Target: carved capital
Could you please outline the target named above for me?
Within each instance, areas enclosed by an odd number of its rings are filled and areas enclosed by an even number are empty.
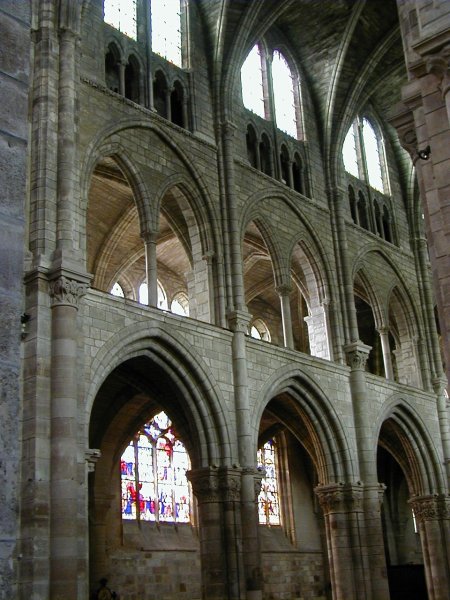
[[[227,317],[229,326],[232,331],[236,333],[242,333],[246,334],[248,331],[248,327],[251,320],[251,315],[247,311],[237,310],[228,313]]]
[[[228,141],[232,141],[236,132],[237,128],[235,124],[228,120],[221,123],[221,130],[224,140]]]
[[[276,290],[280,297],[286,296],[289,296],[293,289],[291,285],[287,283],[277,285]]]
[[[219,475],[219,489],[221,493],[221,499],[225,501],[240,501],[241,495],[241,468],[225,468],[220,470]]]
[[[447,388],[448,384],[447,379],[445,375],[442,375],[442,376],[434,378],[432,381],[433,388],[436,395],[442,397],[440,396],[445,396],[445,392]]]
[[[450,87],[450,78],[449,57],[442,54],[436,54],[428,57],[426,61],[426,71],[436,77],[438,81],[438,85],[444,98]]]
[[[200,469],[192,470],[186,472],[186,476],[192,485],[193,492],[197,499],[199,504],[217,502],[220,500],[219,478],[219,471],[218,467],[213,466]]]
[[[371,347],[366,345],[360,341],[358,341],[343,347],[347,357],[348,365],[354,370],[365,370],[366,364],[370,353]]]
[[[450,520],[450,497],[445,495],[435,495],[422,496],[420,497],[416,496],[411,498],[409,502],[413,510],[417,522],[420,523],[431,521]]]
[[[87,283],[74,279],[69,278],[61,274],[60,276],[49,281],[49,292],[52,308],[53,306],[66,305],[78,308],[80,299],[87,293],[88,286]]]
[[[149,243],[156,244],[159,233],[157,230],[146,230],[141,232],[141,238],[143,239],[144,243]]]
[[[253,479],[254,495],[255,501],[257,500],[261,491],[262,481],[266,474],[265,467],[260,466],[255,469],[250,467],[243,468],[242,472],[243,476],[247,475],[252,477]]]
[[[320,504],[325,515],[338,512],[343,513],[362,510],[362,504],[363,490],[362,485],[357,485],[339,483],[329,485],[317,486],[315,489]]]

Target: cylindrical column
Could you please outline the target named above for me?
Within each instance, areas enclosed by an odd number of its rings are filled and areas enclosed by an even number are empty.
[[[241,477],[239,469],[222,469],[215,467],[207,467],[199,469],[188,471],[187,476],[192,485],[193,490],[198,502],[201,562],[202,566],[202,599],[207,600],[239,600],[244,597],[242,592],[243,580],[242,558],[240,548],[240,517],[239,510]]]
[[[284,344],[286,348],[294,349],[294,344],[292,326],[292,320],[290,304],[290,294],[292,290],[291,286],[287,284],[284,284],[277,286],[276,290],[280,298],[283,330]]]
[[[326,539],[330,569],[330,581],[333,600],[358,600],[370,598],[364,573],[366,568],[363,558],[361,544],[357,536],[363,519],[361,499],[362,491],[359,487],[341,484],[319,485],[315,490],[324,514]]]
[[[361,342],[356,342],[345,347],[348,361],[351,368],[350,377],[350,386],[353,406],[360,473],[362,479],[366,484],[373,485],[378,483],[375,455],[372,443],[372,425],[367,409],[367,405],[369,393],[366,383],[365,374],[365,368],[371,347],[366,345]]]
[[[245,570],[246,590],[246,600],[262,600],[262,595],[263,579],[262,575],[260,542],[259,533],[258,498],[261,488],[261,484],[264,473],[262,469],[245,468],[242,472],[241,505],[242,525],[243,557]]]
[[[157,264],[156,245],[158,232],[153,231],[143,232],[142,236],[144,240],[145,248],[146,276],[148,291],[148,305],[150,306],[157,307],[158,301],[157,276]]]
[[[410,501],[418,526],[423,553],[428,596],[428,600],[448,600],[448,593],[450,586],[450,497],[438,494],[418,497],[413,497]]]
[[[51,419],[50,423],[51,449],[50,463],[51,475],[50,566],[51,600],[59,600],[78,597],[78,518],[78,443],[77,439],[78,425],[77,417],[78,411],[77,341],[78,333],[76,321],[79,300],[86,292],[86,283],[59,275],[49,283],[49,289],[52,305],[51,387]]]
[[[394,380],[394,374],[392,362],[390,346],[389,341],[389,328],[385,326],[381,326],[378,330],[380,337],[382,349],[383,359],[386,379],[390,380]]]

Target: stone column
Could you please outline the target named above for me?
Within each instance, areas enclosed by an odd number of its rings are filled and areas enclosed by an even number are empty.
[[[126,61],[122,60],[121,59],[118,63],[119,75],[119,93],[124,96],[125,96],[126,87],[125,84],[125,79]]]
[[[172,116],[171,97],[172,89],[168,88],[165,91],[166,114],[166,117],[168,121],[172,121]]]
[[[369,393],[367,388],[365,376],[365,368],[371,347],[364,344],[360,341],[358,341],[345,347],[348,362],[351,368],[350,377],[350,385],[354,415],[357,445],[358,449],[359,467],[362,480],[367,484],[377,484],[377,477],[375,453],[372,441],[372,425],[367,407]]]
[[[389,327],[385,326],[381,326],[378,330],[380,337],[381,342],[385,373],[386,379],[394,381],[394,374],[391,356],[391,353],[389,341]]]
[[[245,572],[246,590],[246,600],[262,600],[262,594],[263,582],[261,564],[262,564],[259,533],[258,499],[261,488],[261,483],[264,476],[264,472],[262,468],[254,469],[249,467],[242,470],[241,508],[242,524],[243,556]]]
[[[158,303],[157,274],[157,265],[156,244],[158,235],[158,231],[148,231],[141,234],[144,241],[145,247],[146,276],[148,291],[148,305],[150,306],[157,307]]]
[[[51,446],[50,456],[51,478],[50,494],[51,504],[50,531],[50,596],[52,600],[60,600],[78,597],[78,510],[79,483],[78,478],[78,404],[77,341],[78,334],[77,317],[79,302],[87,289],[87,280],[80,277],[66,276],[59,272],[49,282],[49,291],[52,311],[51,382],[51,417],[50,424]]]
[[[333,600],[367,600],[371,597],[369,588],[366,582],[365,572],[368,567],[364,560],[361,541],[359,537],[360,528],[364,531],[362,507],[362,487],[350,484],[339,483],[319,486],[314,489],[324,514],[326,536],[332,593]]]
[[[450,588],[450,496],[441,494],[412,497],[409,502],[414,512],[419,532],[423,552],[428,595],[428,600],[447,600]]]
[[[222,600],[226,598],[232,600],[239,600],[244,597],[241,590],[243,584],[240,547],[239,514],[240,488],[240,469],[219,468],[214,466],[188,471],[187,476],[192,485],[194,493],[198,502],[200,546],[202,569],[202,599],[207,600]]]
[[[294,344],[292,326],[292,321],[290,305],[290,294],[293,288],[288,284],[282,284],[277,286],[276,290],[280,298],[282,318],[284,344],[286,348],[294,349]]]

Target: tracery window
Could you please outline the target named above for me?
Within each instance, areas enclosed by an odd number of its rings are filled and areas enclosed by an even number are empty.
[[[262,44],[258,43],[252,48],[242,66],[241,71],[241,81],[242,95],[244,106],[261,117],[273,120],[280,130],[297,139],[301,133],[300,104],[300,91],[298,78],[293,72],[285,56],[278,50],[273,50],[272,59],[269,66],[262,48]],[[273,104],[268,100],[273,97]],[[272,93],[269,88],[271,85]]]
[[[123,453],[120,461],[121,479],[122,518],[127,520],[190,523],[190,495],[186,472],[189,468],[189,457],[182,442],[178,438],[172,423],[165,412],[160,412],[137,432]]]
[[[180,0],[151,0],[151,7],[152,33],[152,50],[156,53],[178,66],[182,66],[181,12],[181,7]]]
[[[381,135],[366,117],[362,118],[358,116],[352,124],[348,131],[343,145],[342,154],[345,170],[354,176],[364,181],[373,188],[386,194],[390,193],[384,156],[384,143]]]
[[[278,128],[297,139],[297,120],[295,104],[295,90],[293,78],[291,70],[285,57],[278,51],[274,51],[272,63],[272,74],[275,115]]]
[[[261,117],[265,118],[264,95],[263,81],[262,60],[260,47],[257,43],[249,53],[241,68],[241,78],[243,102],[245,107]]]
[[[133,39],[137,39],[136,14],[136,0],[104,0],[104,21]]]
[[[265,476],[262,480],[261,489],[258,499],[258,503],[259,523],[265,525],[280,525],[281,523],[277,473],[276,456],[276,443],[274,438],[265,443],[263,447],[258,450],[257,457],[258,466],[265,468]]]

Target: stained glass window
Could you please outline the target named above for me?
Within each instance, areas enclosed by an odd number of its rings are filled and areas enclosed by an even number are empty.
[[[182,67],[181,38],[181,9],[180,0],[152,0],[151,5],[152,31],[152,50],[178,66]]]
[[[267,525],[281,525],[280,513],[276,457],[276,444],[274,438],[265,443],[263,447],[258,450],[257,459],[258,466],[264,467],[266,474],[262,481],[261,490],[258,500],[259,523]]]
[[[189,458],[184,446],[177,437],[172,423],[165,412],[161,412],[144,425],[130,442],[121,457],[121,466],[122,518],[129,520],[188,523],[190,519],[189,506],[189,490],[186,472],[189,468]]]
[[[117,29],[126,35],[134,39],[137,37],[136,20],[136,0],[104,0],[104,21]]]

